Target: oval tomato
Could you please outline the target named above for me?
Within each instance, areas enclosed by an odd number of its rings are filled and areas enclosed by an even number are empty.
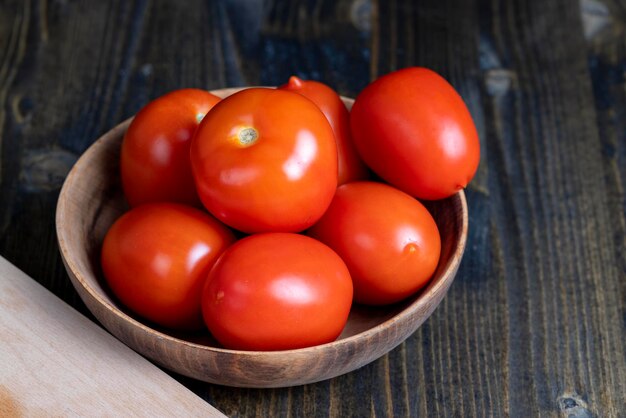
[[[445,79],[429,69],[413,67],[393,72],[381,77],[366,87],[357,97],[351,111],[351,128],[355,145],[364,162],[382,178],[398,188],[416,197],[430,200],[448,197],[466,186],[475,174],[479,161],[479,139],[470,114],[461,97]]]
[[[279,350],[300,348],[331,342],[337,338],[346,324],[352,301],[352,284],[348,270],[340,257],[325,245],[304,235],[285,233],[267,233],[253,235],[240,240],[224,252],[211,271],[203,292],[202,306],[205,323],[216,339],[226,348],[250,350]]]
[[[309,231],[310,235],[326,244],[338,253],[348,266],[354,285],[354,301],[366,304],[379,305],[392,303],[403,299],[414,293],[427,283],[435,271],[439,260],[441,245],[438,229],[434,220],[426,208],[418,201],[407,194],[385,184],[370,182],[356,182],[340,186],[329,208],[322,218]]]
[[[309,227],[321,216],[331,201],[337,182],[337,153],[332,129],[321,111],[310,101],[298,94],[280,90],[261,88],[251,88],[239,92],[222,100],[205,118],[198,129],[192,142],[191,155],[192,168],[200,198],[207,209],[224,223],[245,232],[297,232]]]
[[[279,87],[281,89],[301,94],[316,104],[324,114],[332,127],[335,137],[338,154],[338,185],[353,181],[366,179],[368,176],[367,168],[361,160],[352,142],[350,130],[349,113],[345,105],[338,94],[330,87],[323,83],[316,81],[305,81],[295,76],[291,76],[287,84]]]
[[[192,136],[203,117],[220,99],[209,92],[197,89],[182,89],[171,92],[152,101],[141,109],[131,123],[125,135],[122,145],[120,165],[123,190],[129,203],[133,207],[143,203],[165,201],[184,203],[197,206],[201,206],[194,184],[189,161],[189,150]]]
[[[234,239],[231,231],[209,215],[197,209],[173,203],[152,203],[139,206],[126,213],[113,224],[105,236],[101,256],[102,267],[107,282],[113,292],[123,304],[139,315],[165,327],[180,329],[200,329],[203,323],[201,313],[201,291],[209,271],[217,258]]]

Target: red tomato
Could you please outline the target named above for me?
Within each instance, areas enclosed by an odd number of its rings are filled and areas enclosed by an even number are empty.
[[[366,304],[379,305],[392,303],[403,299],[416,292],[428,282],[437,267],[441,248],[441,241],[436,223],[426,208],[418,201],[405,193],[385,184],[370,182],[356,182],[340,186],[328,210],[316,225],[308,231],[310,235],[326,244],[338,253],[348,266],[354,285],[354,301]]]
[[[445,79],[429,69],[413,67],[393,72],[381,77],[366,87],[358,96],[351,110],[351,128],[355,145],[366,164],[385,180],[400,189],[416,197],[424,199],[440,199],[450,196],[466,186],[474,176],[479,162],[479,139],[470,114],[461,97]]]
[[[139,206],[126,213],[115,222],[108,232],[104,240],[101,257],[103,271],[110,288],[123,304],[139,315],[165,327],[180,329],[200,329],[203,323],[201,313],[201,291],[209,271],[217,258],[234,239],[231,231],[209,215],[197,209],[173,203],[153,203]]]
[[[357,153],[352,141],[350,130],[349,113],[345,105],[338,94],[331,88],[325,84],[317,81],[305,81],[295,76],[291,76],[287,84],[279,87],[281,89],[299,93],[315,103],[322,111],[331,125],[335,136],[338,154],[338,185],[353,181],[366,179],[368,176],[367,168],[361,160]]]
[[[206,208],[224,223],[245,232],[298,232],[310,226],[323,214],[332,199],[337,181],[337,153],[332,129],[321,111],[310,101],[298,94],[275,89],[251,88],[234,94],[224,99],[207,115],[194,136],[191,149],[191,163],[199,195]]]
[[[195,89],[180,89],[167,94],[149,103],[139,111],[131,123],[124,137],[121,153],[121,178],[125,196],[132,207],[149,202],[169,201],[201,206],[194,184],[189,161],[189,150],[192,136],[203,117],[220,99],[207,91]]]
[[[331,342],[337,338],[346,324],[352,301],[352,284],[348,270],[340,257],[325,245],[307,236],[288,233],[267,233],[253,235],[240,240],[224,252],[211,271],[203,292],[202,307],[205,323],[216,339],[226,348],[250,350],[279,350],[300,348]]]

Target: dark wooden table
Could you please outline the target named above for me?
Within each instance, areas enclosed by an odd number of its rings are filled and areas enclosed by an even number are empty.
[[[626,2],[620,0],[426,0],[422,1],[330,0],[114,1],[0,0],[0,254],[80,311],[89,314],[70,284],[58,252],[54,225],[55,203],[65,175],[81,153],[100,135],[135,112],[151,98],[180,87],[220,88],[230,86],[283,84],[291,74],[324,81],[346,96],[355,96],[371,79],[398,68],[420,64],[438,71],[455,86],[467,102],[481,135],[482,159],[477,175],[467,191],[470,214],[469,242],[462,266],[447,298],[428,321],[403,344],[379,360],[355,372],[318,384],[275,390],[235,389],[175,377],[229,416],[365,416],[626,417]]]

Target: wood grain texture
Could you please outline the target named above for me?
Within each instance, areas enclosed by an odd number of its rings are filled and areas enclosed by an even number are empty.
[[[470,219],[468,247],[456,280],[442,304],[412,337],[382,359],[355,372],[325,382],[286,389],[261,390],[224,388],[177,376],[187,386],[230,416],[373,416],[626,417],[626,196],[626,84],[624,76],[626,6],[622,0],[406,0],[286,0],[152,1],[120,1],[0,0],[0,253],[67,302],[86,313],[64,270],[54,240],[54,209],[60,185],[71,164],[97,137],[138,110],[148,100],[177,87],[219,88],[228,85],[277,85],[292,75],[323,80],[352,97],[374,76],[408,65],[427,65],[447,77],[467,102],[481,135],[482,161],[476,177],[467,191]]]
[[[2,331],[0,350],[0,415],[4,417],[31,416],[172,416],[223,417],[221,413],[196,396],[190,391],[77,312],[0,256],[0,324]]]

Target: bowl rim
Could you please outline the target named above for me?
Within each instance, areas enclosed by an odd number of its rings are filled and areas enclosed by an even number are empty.
[[[78,269],[69,250],[67,233],[61,226],[66,224],[68,205],[66,196],[75,181],[75,177],[87,160],[86,156],[95,153],[102,144],[113,137],[123,136],[133,118],[130,117],[102,135],[84,151],[70,171],[63,184],[57,202],[55,221],[58,244],[63,260],[71,271],[70,280],[73,275],[83,289],[97,302],[120,320],[140,329],[143,333],[178,344],[186,345],[186,348],[219,354],[243,356],[254,358],[260,355],[278,357],[289,355],[301,355],[358,344],[358,342],[384,332],[395,324],[411,316],[416,312],[426,308],[430,300],[441,291],[445,291],[453,280],[465,250],[468,228],[468,211],[465,193],[461,190],[446,199],[456,199],[460,200],[461,210],[455,215],[460,218],[461,229],[458,241],[454,244],[447,263],[443,266],[439,279],[428,284],[419,294],[416,299],[396,314],[373,327],[349,336],[326,343],[304,348],[270,351],[248,350],[235,350],[206,345],[182,339],[151,327],[131,316],[112,303],[111,297],[107,301],[83,276],[82,271]],[[228,88],[210,91],[231,94],[241,88]],[[354,99],[341,96],[343,102],[353,102]],[[106,294],[106,289],[100,288]]]

